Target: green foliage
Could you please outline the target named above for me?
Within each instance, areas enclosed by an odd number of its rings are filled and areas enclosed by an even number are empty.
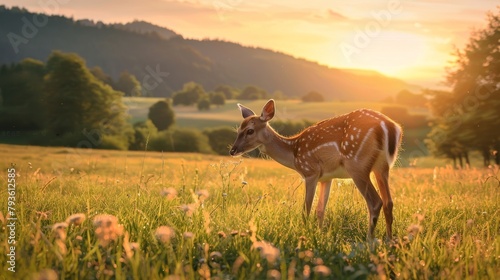
[[[432,130],[428,136],[427,142],[435,155],[448,157],[452,159],[465,157],[468,162],[468,152],[475,150],[481,151],[486,166],[490,164],[490,158],[493,152],[496,164],[500,164],[500,129],[500,87],[500,72],[497,67],[500,63],[500,56],[498,50],[498,43],[500,39],[500,7],[496,12],[488,13],[488,25],[483,29],[474,31],[469,38],[469,42],[463,50],[458,50],[456,54],[456,62],[448,71],[448,81],[452,89],[451,93],[436,91],[428,91],[427,94],[431,97],[430,104],[435,118]]]
[[[209,153],[213,153],[208,143],[207,137],[199,131],[194,129],[178,128],[173,129],[160,132],[151,139],[150,144],[150,150],[158,151],[171,152],[188,152]]]
[[[403,128],[417,128],[426,127],[428,122],[426,116],[422,115],[409,115],[407,107],[397,106],[388,106],[381,109],[381,113],[385,114],[403,126]]]
[[[413,93],[410,91],[406,90],[402,90],[397,94],[395,99],[396,103],[413,107],[426,107],[428,101],[423,94],[417,94]]]
[[[239,95],[239,91],[235,88],[232,87],[228,85],[219,85],[214,89],[214,93],[220,93],[224,94],[226,100],[227,99],[234,99]]]
[[[166,130],[173,125],[175,121],[175,117],[173,109],[172,109],[168,100],[164,100],[154,103],[149,109],[148,117],[155,126],[160,131]]]
[[[138,97],[142,95],[142,92],[141,85],[135,76],[126,71],[121,73],[117,83],[116,84],[115,89],[122,92],[127,96],[133,96]]]
[[[32,59],[25,59],[19,63],[1,67],[0,72],[0,93],[2,101],[0,107],[0,129],[8,131],[31,130],[41,129],[44,125],[46,113],[42,103],[42,98],[43,78],[45,74],[45,68],[43,62]]]
[[[113,88],[119,90],[116,85],[112,78],[102,70],[103,69],[97,66],[92,68],[91,67],[90,71],[92,74],[92,75],[105,84],[108,85]]]
[[[202,98],[206,96],[207,94],[204,89],[201,85],[194,82],[191,82],[184,84],[183,89],[173,94],[173,105],[175,106],[180,105],[184,105],[189,106],[195,104]]]
[[[206,111],[210,110],[210,106],[211,104],[209,99],[207,98],[201,98],[197,103],[197,107],[199,111]]]
[[[280,120],[274,120],[271,122],[271,126],[279,133],[285,136],[292,136],[297,134],[306,128],[314,124],[314,122],[306,120],[299,121],[285,120],[286,121]]]
[[[325,100],[323,95],[315,91],[311,91],[309,92],[301,98],[303,102],[322,102]]]
[[[220,155],[227,155],[229,151],[229,148],[236,138],[235,130],[229,127],[219,127],[221,128],[216,128],[204,130],[203,132],[208,138],[209,143],[211,147],[214,152]]]
[[[121,98],[121,94],[95,78],[86,67],[84,60],[75,54],[66,54],[59,52],[55,52],[50,55],[46,67],[47,73],[44,79],[44,104],[47,109],[47,129],[49,134],[59,137],[67,134],[80,135],[90,131],[95,131],[99,140],[105,137],[118,137],[121,141],[113,140],[113,142],[123,142],[123,146],[128,146],[128,142],[133,139],[133,131],[126,118],[125,111]],[[80,138],[75,135],[75,139]]]
[[[134,142],[131,143],[129,147],[130,150],[138,150],[145,151],[147,147],[148,141],[157,135],[158,131],[156,127],[151,121],[152,120],[145,120],[147,121],[135,123],[134,126]]]
[[[268,98],[268,94],[265,90],[258,87],[256,86],[250,85],[248,86],[247,86],[243,89],[238,97],[238,99],[243,100],[255,100],[264,99]]]
[[[220,106],[225,104],[226,98],[224,94],[225,93],[220,92],[216,92],[210,95],[210,103],[214,105]]]

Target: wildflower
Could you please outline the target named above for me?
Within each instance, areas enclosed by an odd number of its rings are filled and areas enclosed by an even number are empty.
[[[230,234],[233,236],[238,235],[239,231],[237,230],[232,230]]]
[[[102,214],[96,216],[93,221],[93,224],[95,228],[95,234],[96,234],[100,244],[102,247],[106,247],[111,241],[116,241],[123,233],[123,226],[120,224],[118,224],[118,220],[115,216],[107,214]]]
[[[209,192],[207,190],[203,189],[204,190],[199,190],[196,192],[196,196],[197,195],[200,202],[202,202],[208,198],[209,196]]]
[[[161,192],[161,196],[165,197],[169,200],[173,200],[177,195],[178,193],[176,189],[172,187],[168,187],[170,188],[164,188]]]
[[[414,213],[414,217],[418,220],[416,221],[421,222],[424,220],[425,216],[422,214],[417,213],[415,215]]]
[[[458,246],[461,240],[461,238],[459,234],[456,233],[452,235],[449,240],[448,245],[450,247],[454,247]]]
[[[277,280],[281,279],[281,273],[277,270],[276,269],[272,269],[267,272],[267,279]]]
[[[135,250],[136,252],[139,248],[139,244],[136,242],[129,242],[129,233],[125,231],[125,235],[123,241],[123,247],[127,258],[130,259],[133,257],[134,253]]]
[[[159,241],[164,244],[168,243],[175,235],[175,234],[174,230],[170,227],[166,226],[161,226],[157,228],[155,232],[155,235],[158,240]]]
[[[421,230],[422,232],[422,226],[418,224],[414,224],[410,225],[407,229],[407,232],[412,235],[414,236],[417,235]]]
[[[69,216],[66,220],[66,223],[69,225],[73,224],[76,226],[81,225],[85,219],[86,218],[85,214],[81,213],[76,213],[78,214],[73,214]]]
[[[32,279],[37,280],[58,280],[58,276],[57,272],[51,269],[44,269],[40,271],[33,275]]]
[[[223,258],[222,257],[222,253],[218,252],[219,251],[215,251],[211,253],[210,252],[210,257],[212,260],[217,259]]]
[[[219,231],[218,234],[219,238],[226,238],[226,234],[222,231]]]
[[[56,244],[56,248],[58,248],[59,253],[62,255],[66,255],[67,253],[67,248],[63,240],[61,239],[57,239],[55,243]]]
[[[330,275],[331,273],[331,269],[324,265],[318,265],[314,267],[313,270],[315,274],[325,277]]]
[[[56,239],[59,239],[64,241],[66,238],[66,229],[68,226],[68,224],[64,222],[59,222],[61,223],[57,223],[52,226],[52,230]]]
[[[310,278],[311,270],[309,265],[305,265],[304,268],[303,273],[304,279],[308,279]]]
[[[472,227],[474,223],[474,220],[472,219],[468,219],[466,224],[467,224],[468,227]]]
[[[41,211],[35,211],[35,212],[39,217],[40,220],[47,220],[50,213],[50,211],[43,212]]]
[[[188,205],[184,204],[186,205],[181,205],[180,207],[183,212],[188,216],[191,216],[196,209],[196,204],[186,204]]]
[[[194,237],[194,234],[191,232],[185,232],[184,231],[183,236],[185,239],[190,239]]]
[[[210,279],[210,269],[208,265],[206,264],[202,264],[199,270],[198,271],[198,272],[202,278],[206,279]]]
[[[280,254],[280,250],[269,243],[264,241],[257,241],[253,243],[252,248],[252,249],[259,250],[262,258],[265,258],[269,263],[273,263],[278,259]]]

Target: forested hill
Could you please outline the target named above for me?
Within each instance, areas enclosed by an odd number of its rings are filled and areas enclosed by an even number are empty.
[[[181,88],[184,83],[192,81],[202,84],[208,91],[221,84],[226,84],[241,88],[247,85],[255,85],[272,92],[279,90],[289,97],[301,96],[312,90],[318,91],[331,100],[381,100],[411,86],[402,81],[373,72],[355,71],[329,68],[315,63],[270,50],[248,47],[224,41],[185,39],[171,30],[143,22],[116,25],[95,24],[92,20],[78,21],[60,16],[49,16],[31,13],[25,9],[0,7],[0,64],[14,63],[29,57],[45,61],[53,50],[76,53],[85,59],[89,67],[99,66],[108,74],[116,79],[122,71],[127,71],[137,76],[139,82],[145,82],[145,76],[156,78],[152,92],[156,96],[169,96],[172,92]]]

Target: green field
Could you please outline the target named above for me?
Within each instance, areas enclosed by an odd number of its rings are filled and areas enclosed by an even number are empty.
[[[333,185],[324,227],[319,229],[313,217],[304,222],[301,216],[304,188],[302,181],[296,173],[270,160],[222,157],[212,155],[130,152],[0,145],[0,154],[2,158],[0,222],[1,266],[0,279],[58,279],[47,277],[56,274],[61,279],[372,279],[498,279],[500,275],[500,185],[498,168],[454,170],[449,167],[425,168],[395,168],[390,177],[395,208],[394,240],[387,242],[382,239],[385,231],[384,222],[380,221],[375,234],[380,240],[366,243],[367,213],[364,200],[349,180],[339,180]],[[7,183],[12,165],[16,169],[15,216],[7,215]],[[9,236],[17,240],[15,254],[15,272],[8,271]],[[59,224],[75,213],[83,213],[86,217],[82,224]],[[110,214],[118,219],[99,223],[100,214]],[[5,225],[11,217],[17,217],[15,231]]]

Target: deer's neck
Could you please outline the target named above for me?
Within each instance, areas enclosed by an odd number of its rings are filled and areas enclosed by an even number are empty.
[[[260,149],[263,152],[272,158],[276,161],[285,166],[295,170],[294,159],[294,152],[295,138],[288,138],[280,135],[273,129],[268,125],[266,129],[267,133],[266,138]]]

